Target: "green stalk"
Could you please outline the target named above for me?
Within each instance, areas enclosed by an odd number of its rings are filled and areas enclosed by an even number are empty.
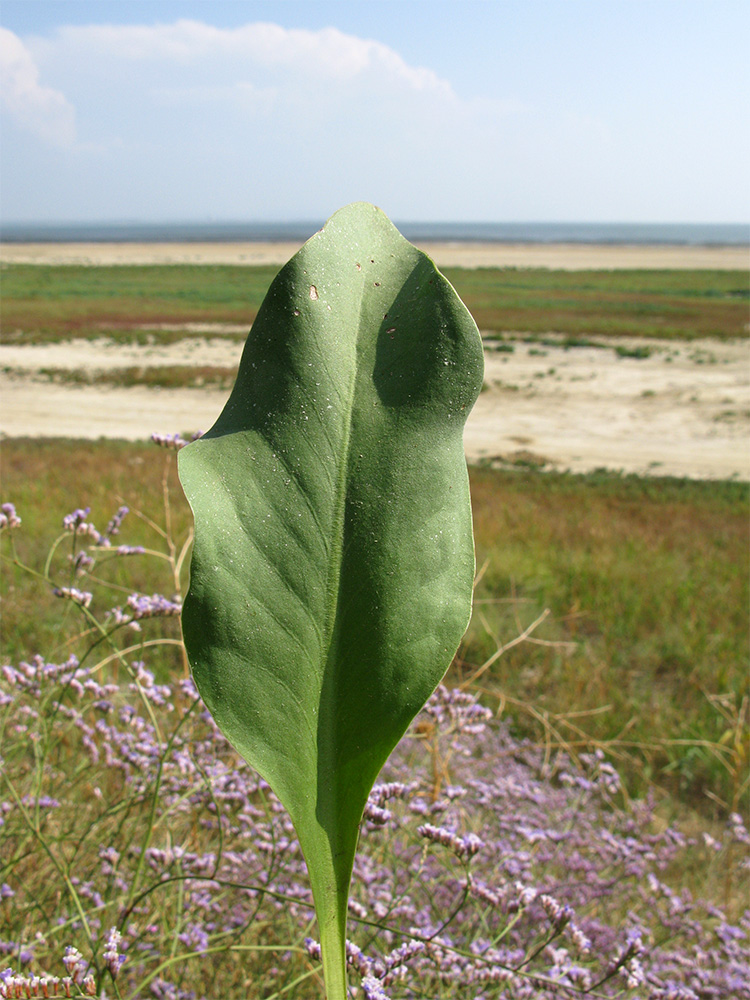
[[[326,995],[326,1000],[346,1000],[347,994],[347,982],[345,948],[346,934],[346,905],[338,907],[338,912],[333,912],[326,921],[322,915],[317,916],[320,929],[322,958]]]

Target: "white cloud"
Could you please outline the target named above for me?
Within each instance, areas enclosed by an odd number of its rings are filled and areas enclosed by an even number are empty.
[[[161,162],[199,141],[203,149],[222,150],[224,155],[245,157],[262,143],[276,158],[288,155],[296,162],[299,149],[318,150],[321,158],[337,143],[357,151],[369,164],[419,141],[426,149],[452,128],[462,130],[471,114],[469,105],[458,98],[449,83],[431,69],[408,63],[396,50],[382,43],[328,28],[318,30],[288,29],[272,23],[250,23],[231,30],[185,19],[168,24],[63,26],[50,36],[23,39],[44,77],[66,94],[77,108],[79,146],[106,147],[116,141],[133,151],[163,147]]]
[[[410,64],[390,46],[330,28],[319,30],[288,29],[271,23],[252,23],[228,30],[189,19],[168,24],[63,26],[50,36],[23,39],[46,81],[54,85],[76,105],[79,143],[106,145],[114,141],[142,148],[144,142],[183,144],[194,138],[227,149],[232,135],[265,120],[270,131],[283,137],[296,135],[297,147],[304,141],[318,142],[322,136],[359,145],[370,141],[393,146],[428,133],[434,136],[471,113],[467,104],[458,99],[449,82],[428,68]]]
[[[244,66],[246,70],[281,70],[293,80],[307,76],[312,86],[317,79],[343,83],[375,78],[383,84],[399,85],[411,91],[439,95],[444,99],[456,100],[450,84],[428,68],[409,65],[395,50],[381,43],[347,34],[335,28],[317,30],[289,29],[270,23],[252,23],[233,29],[223,29],[195,21],[182,19],[171,24],[66,26],[60,29],[54,39],[35,39],[32,44],[46,56],[56,53],[85,53],[88,59],[104,58],[139,63],[158,62],[196,69],[220,59],[224,66]]]
[[[228,85],[216,85],[171,87],[167,86],[154,89],[153,93],[156,99],[165,106],[190,106],[199,109],[206,105],[216,105],[235,106],[243,109],[247,112],[264,113],[272,112],[277,103],[279,95],[278,88],[272,87],[258,87],[247,81],[239,81]]]
[[[331,28],[311,31],[258,22],[227,30],[196,21],[181,20],[170,24],[62,26],[49,36],[24,37],[26,60],[38,89],[39,78],[76,108],[76,140],[64,156],[39,160],[19,142],[4,153],[5,190],[14,193],[14,210],[19,217],[60,213],[63,200],[68,217],[187,217],[204,214],[229,217],[324,217],[345,201],[374,200],[401,217],[464,215],[470,211],[461,207],[482,192],[486,198],[506,182],[498,167],[508,124],[523,118],[525,107],[493,96],[464,100],[435,70],[412,63],[388,45]],[[460,206],[451,208],[449,192],[460,193]]]
[[[39,81],[39,72],[31,54],[20,39],[13,32],[0,27],[0,98],[3,107],[17,123],[43,140],[54,145],[62,146],[71,144],[75,137],[75,110],[60,91],[41,85]]]

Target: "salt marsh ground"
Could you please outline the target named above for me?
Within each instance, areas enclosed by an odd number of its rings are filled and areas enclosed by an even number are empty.
[[[466,429],[467,454],[474,467],[474,496],[479,562],[490,557],[466,651],[467,674],[493,652],[482,619],[502,642],[530,624],[548,606],[552,614],[537,635],[562,646],[522,646],[482,677],[528,705],[540,689],[545,713],[593,712],[587,730],[606,743],[626,731],[634,743],[648,744],[654,705],[644,715],[638,699],[657,699],[662,749],[647,751],[648,773],[672,786],[671,774],[704,804],[703,786],[727,801],[736,787],[721,751],[682,752],[669,740],[699,738],[712,745],[722,736],[724,697],[742,727],[747,588],[747,481],[750,477],[750,354],[748,350],[748,281],[741,250],[713,248],[578,248],[578,257],[561,248],[515,248],[529,259],[554,261],[557,270],[510,267],[501,247],[481,250],[493,268],[449,267],[448,274],[477,319],[485,340],[485,386]],[[10,264],[4,247],[4,304],[0,372],[3,400],[0,427],[7,440],[4,480],[28,508],[51,508],[50,489],[69,495],[73,506],[109,489],[119,466],[145,500],[145,485],[118,443],[86,445],[82,439],[146,440],[152,432],[205,430],[217,417],[231,388],[244,338],[279,263],[295,248],[254,247],[259,259],[239,261],[238,248],[183,246],[179,252],[193,262],[153,263],[164,250],[126,246],[113,250],[46,248],[57,263]],[[441,264],[472,263],[475,249],[447,247]],[[90,455],[95,458],[80,497],[71,495]],[[644,268],[649,261],[664,264],[657,251],[669,254],[670,271]],[[698,250],[712,270],[688,270]],[[66,455],[74,456],[72,479],[61,474]]]
[[[474,314],[486,340],[486,387],[469,423],[466,440],[469,461],[583,472],[601,467],[626,472],[712,478],[750,478],[750,351],[748,347],[748,281],[743,248],[523,247],[444,245],[430,248]],[[147,438],[153,430],[204,429],[214,423],[231,386],[245,335],[277,267],[294,247],[285,245],[69,245],[3,246],[3,342],[0,347],[1,431],[5,435]],[[555,265],[553,269],[507,266],[518,260]],[[699,262],[712,270],[688,270]]]

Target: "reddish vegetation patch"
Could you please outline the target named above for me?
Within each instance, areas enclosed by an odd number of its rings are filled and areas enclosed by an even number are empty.
[[[121,308],[114,308],[109,300],[105,306],[94,303],[66,304],[15,302],[8,302],[4,305],[2,321],[2,338],[4,342],[16,344],[37,342],[41,336],[46,340],[88,339],[108,333],[133,333],[141,336],[151,323],[155,328],[188,323],[224,323],[249,327],[255,317],[255,313],[246,309],[161,307],[145,305],[134,311],[132,302],[124,302]],[[159,331],[159,338],[169,340],[168,331]]]

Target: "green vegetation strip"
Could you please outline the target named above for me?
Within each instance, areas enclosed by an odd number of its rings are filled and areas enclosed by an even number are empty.
[[[481,329],[541,333],[553,331],[573,336],[599,335],[618,336],[624,335],[671,339],[692,339],[700,337],[732,338],[747,335],[747,301],[750,296],[747,273],[727,271],[567,271],[496,269],[461,270],[448,269],[446,273],[470,309]]]
[[[137,366],[104,370],[70,369],[46,367],[33,374],[35,379],[52,383],[84,387],[93,385],[127,388],[136,386],[161,389],[204,388],[230,390],[237,375],[237,367],[172,365],[158,366]],[[26,375],[21,369],[6,367],[2,371],[13,377]]]
[[[445,272],[483,330],[541,335],[551,331],[571,337],[604,336],[635,336],[671,339],[747,337],[748,272],[739,271],[571,271],[450,268]],[[3,296],[3,339],[9,343],[30,343],[106,335],[122,339],[176,339],[172,332],[149,328],[163,324],[200,322],[250,324],[278,267],[198,266],[99,267],[8,265],[2,268]]]
[[[527,641],[508,650],[474,682],[489,692],[505,695],[516,725],[538,738],[542,733],[533,712],[574,743],[577,725],[585,735],[610,744],[636,791],[653,780],[705,811],[713,807],[712,795],[730,804],[745,774],[750,741],[742,700],[750,696],[746,667],[750,578],[748,488],[744,483],[625,477],[604,473],[585,476],[473,468],[471,475],[478,567],[485,567],[476,594],[475,615],[450,680],[469,679],[502,645],[511,641],[549,608],[550,614]],[[3,442],[3,499],[14,502],[24,522],[18,542],[28,561],[40,565],[67,511],[91,505],[94,522],[105,525],[121,501],[163,524],[163,481],[167,483],[173,531],[179,538],[189,529],[189,514],[171,465],[164,481],[164,463],[175,457],[146,444],[15,439]],[[39,650],[52,658],[63,655],[60,601],[7,567],[3,574],[2,650],[7,662],[19,662]],[[112,561],[113,583],[149,593],[171,593],[168,574],[159,576],[148,558]],[[121,541],[154,547],[153,527],[132,516]]]

